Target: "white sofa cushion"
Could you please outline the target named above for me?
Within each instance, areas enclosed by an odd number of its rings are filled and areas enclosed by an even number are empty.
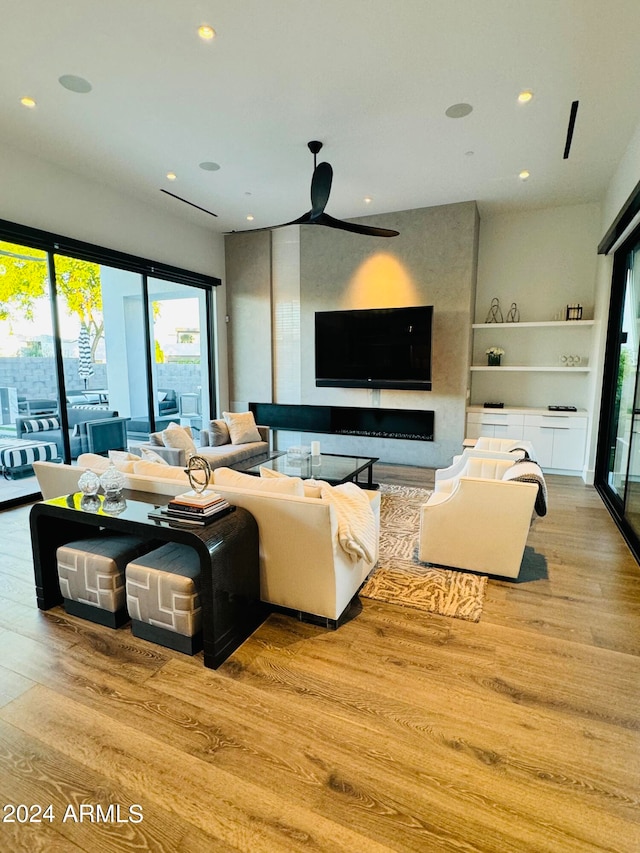
[[[189,484],[189,480],[187,475],[183,468],[153,462],[141,461],[133,463],[134,467],[133,473],[155,477],[161,479],[170,479]]]
[[[307,480],[303,480],[304,497],[316,499],[321,498],[321,490],[319,486]],[[271,478],[287,478],[289,475],[260,465],[260,476],[266,479]]]
[[[227,486],[265,492],[304,497],[303,481],[299,477],[269,478],[264,479],[236,471],[226,467],[215,468],[212,474],[212,478],[215,485]]]
[[[242,444],[250,442],[260,441],[261,437],[256,425],[254,416],[252,412],[235,413],[223,412],[223,417],[228,427],[231,443],[236,444]]]

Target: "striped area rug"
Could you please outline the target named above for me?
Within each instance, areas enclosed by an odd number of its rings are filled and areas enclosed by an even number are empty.
[[[475,622],[481,617],[487,577],[465,572],[440,568],[419,562],[417,554],[420,508],[431,492],[423,489],[381,484],[381,530],[379,559],[375,569],[360,591],[361,596]]]

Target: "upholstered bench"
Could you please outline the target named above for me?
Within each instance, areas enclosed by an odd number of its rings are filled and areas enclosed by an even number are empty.
[[[131,619],[131,629],[133,635],[188,654],[194,654],[202,648],[200,589],[200,561],[197,552],[191,547],[177,543],[168,543],[130,562],[126,567],[126,603]]]
[[[11,438],[9,439],[0,439],[0,463],[4,479],[10,479],[18,469],[28,467],[35,461],[50,461],[58,459],[59,455],[57,445],[52,442]]]
[[[120,627],[130,620],[125,605],[125,566],[132,560],[156,544],[131,535],[102,533],[94,537],[70,542],[57,548],[58,578],[66,612],[112,628]]]

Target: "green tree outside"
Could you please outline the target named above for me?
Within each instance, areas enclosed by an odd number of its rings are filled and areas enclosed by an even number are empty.
[[[17,312],[27,319],[32,320],[37,301],[48,297],[49,272],[46,252],[0,241],[0,319],[7,320]],[[92,359],[104,332],[102,300],[99,265],[60,255],[54,255],[57,290],[70,316],[77,316],[80,324],[84,323],[89,330],[92,346]]]

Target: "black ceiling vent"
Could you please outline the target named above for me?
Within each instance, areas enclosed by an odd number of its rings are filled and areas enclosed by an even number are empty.
[[[579,102],[577,100],[572,102],[566,138],[565,148],[564,150],[563,159],[568,159],[572,141]]]

